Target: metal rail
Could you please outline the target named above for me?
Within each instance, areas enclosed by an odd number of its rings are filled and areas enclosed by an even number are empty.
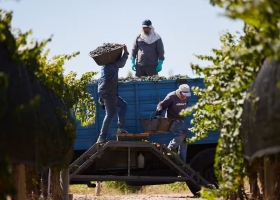
[[[168,182],[169,181],[184,182],[191,179],[189,178],[191,177],[169,177],[151,176],[115,176],[97,175],[76,175],[70,180],[75,181],[75,180],[84,181],[142,181],[149,182],[160,181],[164,181]]]

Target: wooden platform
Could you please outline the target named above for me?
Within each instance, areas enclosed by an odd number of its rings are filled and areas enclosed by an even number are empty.
[[[149,133],[120,133],[116,135],[116,140],[119,141],[144,141],[149,139]]]

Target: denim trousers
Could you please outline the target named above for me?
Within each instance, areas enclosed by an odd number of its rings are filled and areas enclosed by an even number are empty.
[[[174,133],[175,137],[170,142],[168,146],[168,148],[169,148],[174,151],[177,151],[181,159],[185,162],[186,162],[187,152],[187,147],[188,145],[186,141],[187,135],[187,128],[183,120],[175,120],[170,129],[170,131]],[[178,147],[178,152],[177,150]]]
[[[99,94],[100,97],[103,101],[105,105],[105,109],[106,113],[100,132],[100,134],[99,136],[104,139],[107,137],[107,134],[110,127],[112,121],[115,115],[117,109],[118,113],[118,127],[121,129],[125,129],[125,112],[126,114],[127,105],[126,101],[119,96],[115,93],[114,93],[109,90],[102,90],[104,91],[100,91]]]

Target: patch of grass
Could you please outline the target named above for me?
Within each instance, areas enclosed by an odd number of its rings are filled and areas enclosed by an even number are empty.
[[[127,194],[131,194],[135,193],[140,194],[160,194],[179,193],[189,193],[189,189],[188,188],[184,182],[178,182],[170,184],[157,185],[145,186],[130,186],[125,184],[125,182],[106,181],[101,183],[101,193],[104,194],[108,195]],[[70,185],[70,193],[75,194],[95,194],[95,188],[88,188],[87,185]]]
[[[84,184],[80,184],[78,185],[70,185],[69,189],[70,193],[75,194],[94,194],[95,192],[95,188],[90,188],[86,185]]]
[[[166,189],[176,193],[180,193],[185,191],[189,191],[189,189],[185,182],[176,182],[174,183],[165,185]]]
[[[125,184],[125,182],[106,181],[101,183],[101,193],[108,195],[109,194],[113,195],[130,194],[136,193],[141,190],[141,187],[130,186]],[[69,189],[71,194],[95,194],[95,188],[90,188],[86,185],[84,184],[80,184],[82,185],[70,185]]]
[[[104,182],[107,188],[115,189],[116,190],[122,193],[123,194],[131,194],[139,192],[141,190],[141,186],[130,186],[125,183],[126,182],[112,181],[106,181],[108,182]]]
[[[185,182],[174,182],[176,183],[169,184],[155,185],[147,186],[143,186],[143,187],[140,192],[142,194],[161,194],[178,193],[190,193],[189,189]]]

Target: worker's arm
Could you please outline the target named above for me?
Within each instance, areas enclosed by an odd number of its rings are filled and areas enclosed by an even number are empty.
[[[157,48],[158,60],[164,61],[165,57],[164,56],[164,48],[163,44],[162,39],[158,39],[160,40],[157,40]]]
[[[139,35],[134,42],[132,49],[132,53],[131,54],[132,58],[136,58],[138,50],[137,39],[138,41]]]
[[[167,95],[165,99],[163,101],[159,102],[158,106],[157,107],[157,115],[158,113],[160,116],[162,111],[167,109],[168,107],[172,105],[173,101],[169,95]]]
[[[123,68],[125,65],[128,58],[129,53],[128,53],[126,45],[124,45],[124,52],[122,57],[120,57],[122,58],[118,60],[115,64],[117,68]]]

